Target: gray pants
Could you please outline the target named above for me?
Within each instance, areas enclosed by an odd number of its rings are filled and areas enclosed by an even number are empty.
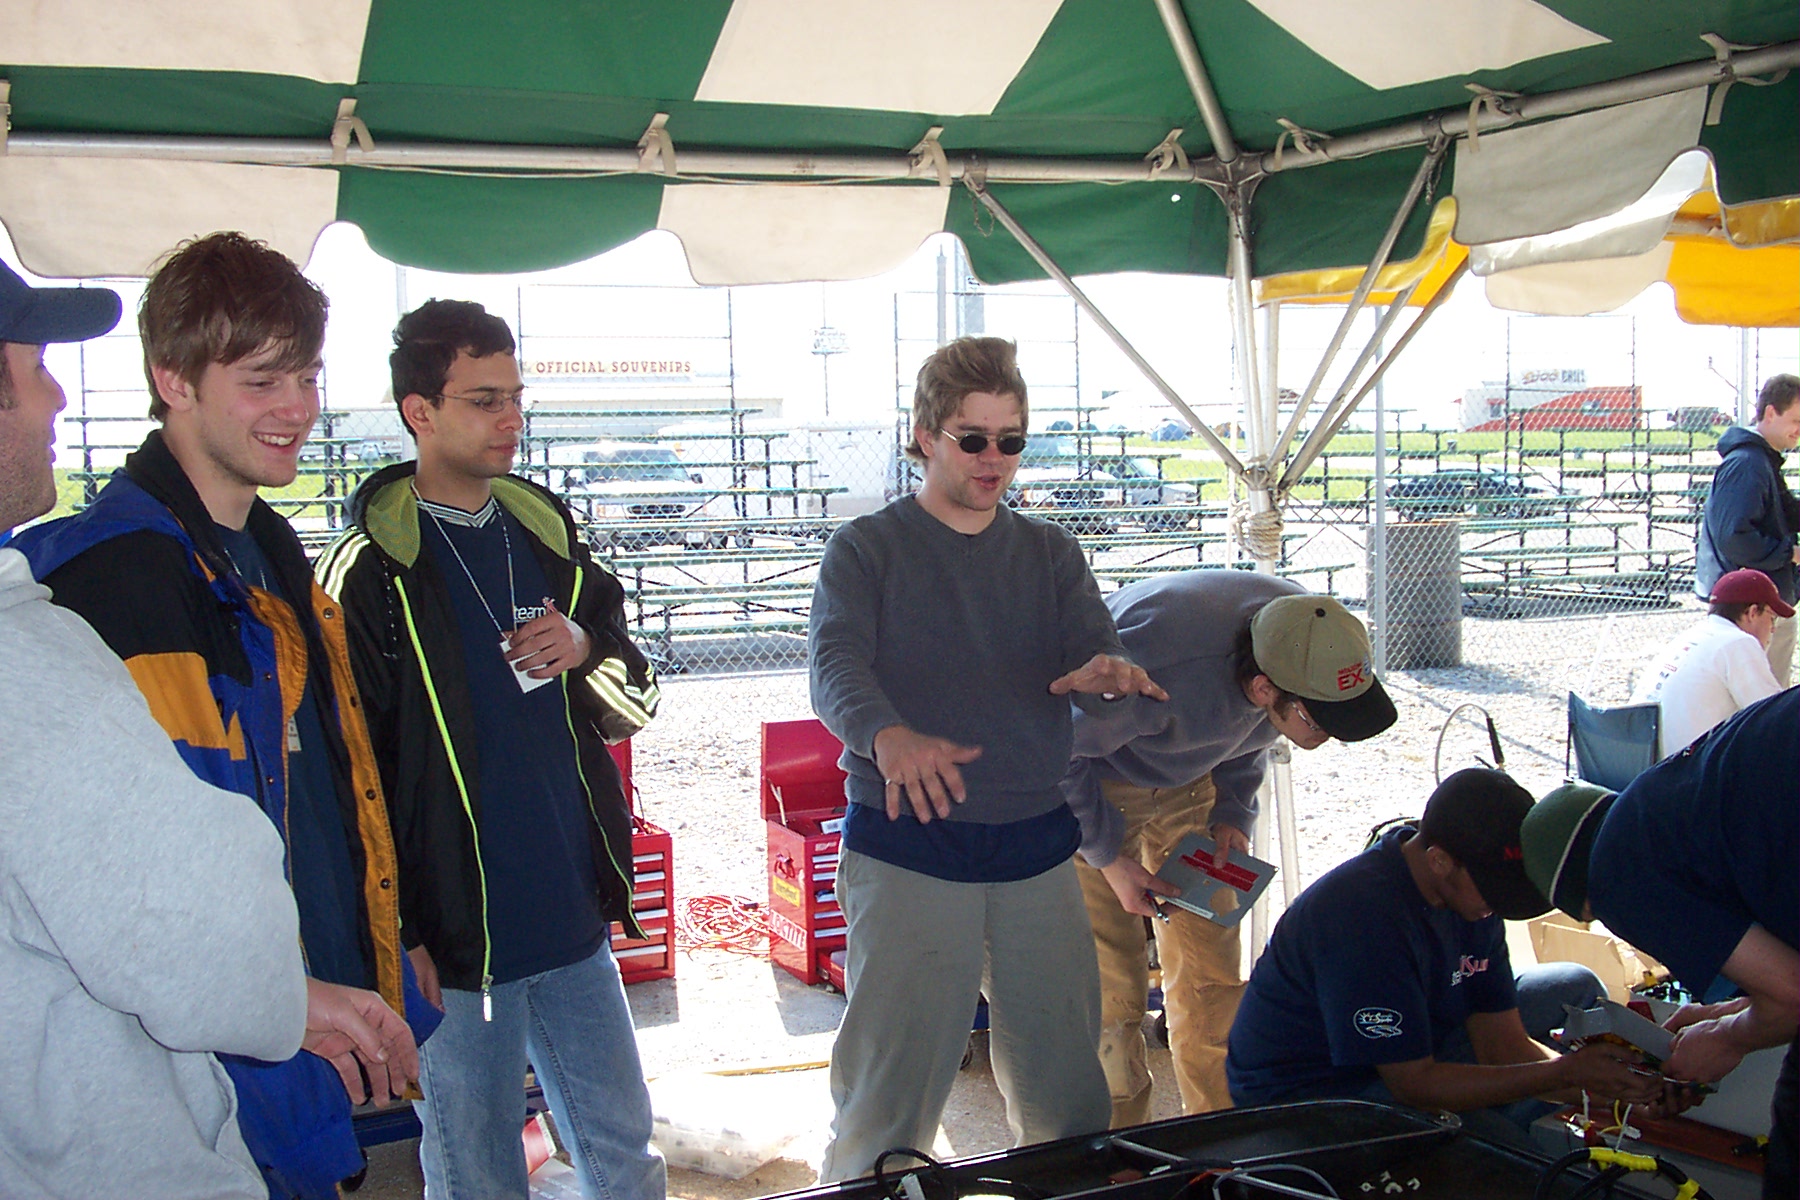
[[[941,880],[845,850],[837,873],[837,895],[847,920],[846,979],[849,1003],[831,1055],[831,1088],[837,1112],[819,1176],[824,1184],[868,1174],[881,1150],[908,1145],[929,1152],[966,1046],[979,992],[989,997],[991,1058],[1016,1145],[1106,1130],[1111,1098],[1098,1058],[1099,986],[1094,946],[1072,860],[1028,880],[1005,883],[964,883]]]

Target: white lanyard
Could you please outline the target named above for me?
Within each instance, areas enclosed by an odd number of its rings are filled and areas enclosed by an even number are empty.
[[[462,569],[474,592],[498,632],[505,638],[511,632],[508,627],[501,624],[441,519],[427,507],[427,512],[432,518]],[[518,609],[510,545],[510,537],[503,514],[496,512],[502,533],[507,567],[509,598],[509,614],[516,625]]]

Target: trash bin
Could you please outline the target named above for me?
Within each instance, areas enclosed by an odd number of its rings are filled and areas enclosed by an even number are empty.
[[[1386,666],[1392,670],[1459,666],[1463,663],[1461,638],[1462,600],[1460,545],[1460,522],[1455,520],[1405,521],[1388,525],[1385,532],[1387,563],[1386,611]]]

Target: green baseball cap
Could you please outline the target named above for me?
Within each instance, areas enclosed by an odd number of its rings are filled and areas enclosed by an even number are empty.
[[[1558,908],[1578,919],[1587,919],[1582,915],[1588,900],[1589,855],[1595,838],[1616,793],[1585,782],[1570,782],[1557,787],[1532,806],[1522,822],[1520,834],[1526,873],[1540,892]]]
[[[1272,600],[1258,611],[1251,622],[1252,649],[1258,668],[1278,687],[1305,700],[1306,711],[1321,730],[1340,741],[1362,741],[1388,729],[1398,717],[1393,704],[1372,670],[1368,635],[1364,625],[1335,599],[1322,595],[1290,595]]]

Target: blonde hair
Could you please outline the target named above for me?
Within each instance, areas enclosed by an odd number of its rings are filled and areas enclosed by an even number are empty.
[[[929,431],[941,430],[946,422],[955,417],[967,395],[978,392],[1016,397],[1020,409],[1021,433],[1028,432],[1028,405],[1026,384],[1018,368],[1016,343],[996,337],[963,337],[941,346],[923,362],[918,374],[913,405],[914,432],[905,449],[906,456],[920,462],[925,457],[918,447],[916,430],[921,427]]]

